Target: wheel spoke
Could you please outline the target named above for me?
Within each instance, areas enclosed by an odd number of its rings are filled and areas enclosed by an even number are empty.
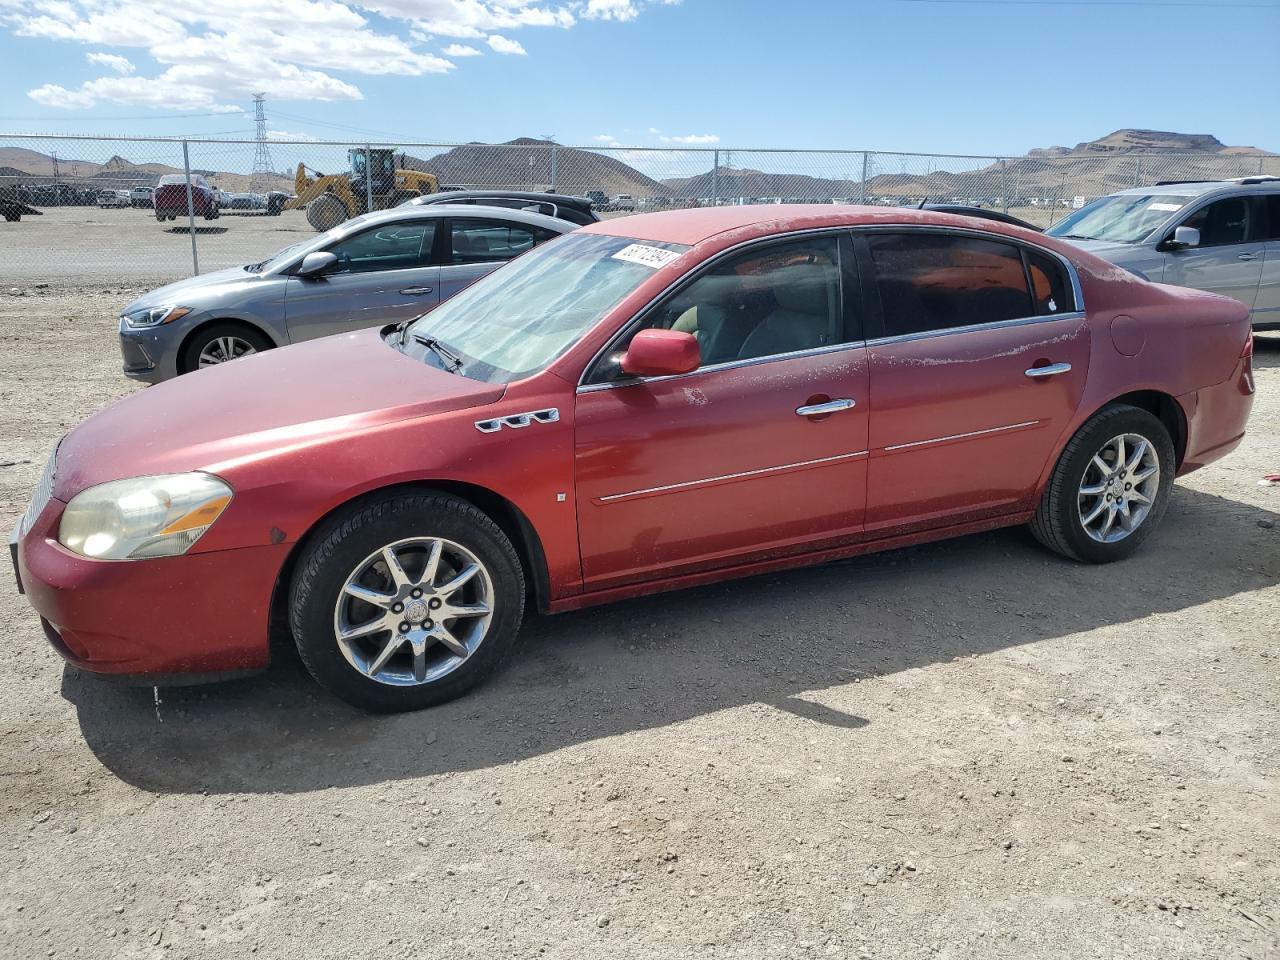
[[[1119,504],[1118,511],[1121,527],[1126,531],[1130,531],[1133,529],[1132,516],[1127,500],[1122,500]]]
[[[413,665],[415,681],[419,683],[425,682],[427,670],[426,644],[418,644],[414,646],[413,655]]]
[[[365,587],[357,583],[349,582],[344,587],[344,592],[348,595],[385,609],[389,607],[395,600],[395,596],[391,594],[385,594]]]
[[[1082,517],[1082,524],[1087,527],[1095,521],[1109,506],[1108,502],[1100,498],[1097,503],[1087,516]]]
[[[443,542],[435,539],[430,547],[423,573],[418,581],[419,585],[433,586],[438,573],[439,565],[443,550]]]
[[[1103,482],[1101,483],[1085,486],[1081,486],[1078,493],[1083,496],[1101,496],[1106,492],[1107,484]]]
[[[1100,454],[1095,454],[1091,461],[1092,466],[1099,470],[1103,478],[1108,477],[1112,471],[1112,467],[1103,460]]]
[[[397,633],[393,633],[374,660],[370,663],[367,671],[370,676],[376,676],[386,665],[403,644],[405,639],[403,635]]]
[[[1115,447],[1114,448],[1116,457],[1113,469],[1118,470],[1122,468],[1126,462],[1126,448],[1124,436],[1120,436],[1115,439]]]
[[[381,553],[389,575],[397,588],[409,585],[410,580],[394,550],[389,546],[383,548]]]
[[[479,564],[471,563],[465,566],[454,578],[438,587],[437,592],[443,596],[448,597],[458,590],[476,576],[480,571]]]
[[[439,614],[440,619],[464,618],[488,615],[491,611],[487,603],[474,603],[472,604],[449,604],[443,607]]]
[[[1134,471],[1140,464],[1147,451],[1149,444],[1144,438],[1137,445],[1133,454],[1125,464],[1125,471]]]
[[[1150,466],[1139,472],[1135,472],[1129,479],[1135,486],[1146,481],[1158,472],[1158,466]]]
[[[431,635],[453,653],[458,656],[464,658],[469,655],[469,651],[467,647],[444,626],[438,625]]]
[[[342,629],[339,633],[339,638],[344,641],[349,641],[368,636],[391,629],[388,625],[385,618],[381,617],[363,624]]]
[[[1099,536],[1105,538],[1113,526],[1117,516],[1117,511],[1114,505],[1108,504],[1108,509],[1099,532]]]
[[[1140,490],[1135,487],[1129,494],[1130,499],[1137,502],[1141,505],[1149,505],[1153,503],[1153,500]]]

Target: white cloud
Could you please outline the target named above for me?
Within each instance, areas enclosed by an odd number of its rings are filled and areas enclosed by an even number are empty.
[[[720,136],[713,134],[693,134],[682,136],[660,136],[662,142],[683,144],[688,145],[702,145],[720,143]]]
[[[617,139],[612,135],[608,134],[601,134],[593,137],[593,140],[605,144],[614,144],[618,143]]]
[[[126,75],[134,73],[136,69],[134,64],[125,57],[113,54],[97,52],[93,52],[86,55],[86,60],[90,63],[105,67],[121,75]]]
[[[480,57],[485,46],[499,54],[526,55],[524,44],[509,35],[512,30],[539,27],[571,28],[581,20],[630,20],[645,6],[677,0],[203,0],[198,4],[173,4],[167,0],[0,0],[0,30],[22,36],[109,48],[87,54],[88,61],[110,73],[73,87],[39,80],[27,96],[47,107],[87,109],[103,101],[159,108],[234,112],[255,91],[266,90],[271,100],[360,100],[363,94],[351,77],[378,75],[417,77],[448,72],[456,66],[449,58]],[[143,50],[161,69],[152,76],[140,77],[127,50]],[[475,39],[475,44],[449,43],[440,55],[431,51],[442,37]],[[49,66],[50,77],[62,72],[55,63]]]
[[[526,51],[522,45],[518,42],[497,34],[493,34],[488,37],[487,42],[491,49],[500,54],[515,55],[526,55]]]
[[[320,139],[309,134],[282,130],[268,130],[266,136],[270,140],[301,142],[315,142]]]

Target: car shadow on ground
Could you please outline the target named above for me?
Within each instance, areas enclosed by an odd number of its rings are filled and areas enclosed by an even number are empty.
[[[228,233],[228,228],[219,226],[195,226],[195,233],[198,235],[216,235]],[[173,234],[185,235],[189,235],[191,231],[187,225],[169,227],[166,232]]]
[[[84,738],[101,763],[126,782],[155,792],[296,792],[380,782],[505,764],[588,741],[666,725],[749,703],[767,703],[811,720],[857,730],[869,721],[801,697],[807,692],[1180,610],[1280,583],[1280,530],[1263,527],[1280,516],[1254,506],[1177,487],[1163,526],[1138,555],[1118,566],[1092,567],[1066,562],[1041,550],[1021,527],[562,615],[530,619],[515,653],[497,676],[459,701],[412,715],[364,715],[320,691],[287,649],[268,672],[255,678],[207,686],[161,689],[158,706],[151,690],[108,684],[67,667],[61,692],[77,711]]]

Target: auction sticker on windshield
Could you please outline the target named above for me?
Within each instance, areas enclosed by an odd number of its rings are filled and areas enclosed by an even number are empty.
[[[632,243],[612,255],[612,259],[635,263],[657,269],[663,267],[679,257],[682,253],[644,244]]]
[[[1163,202],[1154,202],[1148,205],[1148,209],[1155,211],[1168,212],[1175,212],[1181,209],[1183,204]]]

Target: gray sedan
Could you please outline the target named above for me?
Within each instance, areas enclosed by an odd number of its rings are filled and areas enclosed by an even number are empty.
[[[536,245],[577,228],[575,224],[536,213],[497,207],[433,205],[367,213],[319,236],[283,249],[267,260],[192,278],[154,290],[128,305],[121,314],[119,332],[126,376],[152,383],[272,347],[360,328],[392,323],[424,313],[481,276]]]

